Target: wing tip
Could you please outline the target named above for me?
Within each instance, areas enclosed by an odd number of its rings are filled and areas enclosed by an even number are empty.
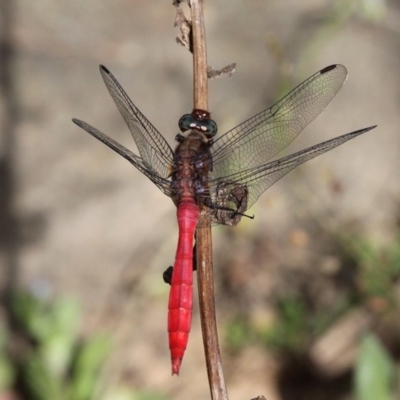
[[[333,70],[338,69],[338,71],[341,70],[347,75],[347,69],[344,65],[340,64],[332,64],[320,70],[319,73],[322,75],[327,73]]]
[[[371,126],[358,130],[361,131],[367,132],[372,130],[376,128],[378,125],[372,125],[374,126]]]
[[[320,74],[324,74],[338,67],[340,65],[338,64],[334,64],[330,65],[320,70]]]
[[[104,72],[108,74],[110,73],[110,72],[107,67],[103,66],[105,65],[100,64],[99,69],[100,67],[100,72]]]

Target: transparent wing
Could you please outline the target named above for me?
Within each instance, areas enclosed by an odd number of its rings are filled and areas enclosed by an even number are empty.
[[[222,177],[240,172],[265,163],[292,142],[305,127],[320,114],[340,89],[347,77],[347,69],[341,65],[332,65],[319,71],[298,86],[273,106],[249,119],[228,132],[216,140],[211,150],[213,161],[213,176]]]
[[[161,176],[151,168],[150,168],[143,162],[142,158],[138,156],[108,136],[97,129],[86,123],[82,121],[77,119],[73,119],[73,122],[96,138],[105,144],[127,160],[132,164],[141,172],[151,180],[161,190],[168,196],[172,196],[170,185],[170,181],[166,179]]]
[[[123,117],[129,128],[136,144],[142,161],[142,166],[163,178],[167,178],[170,173],[171,164],[173,159],[173,151],[164,138],[158,131],[133,103],[116,79],[106,67],[100,65],[100,71],[104,81],[118,109]]]
[[[232,224],[230,221],[235,218],[237,213],[231,211],[238,210],[243,214],[247,209],[253,205],[260,195],[277,181],[299,165],[320,155],[350,140],[375,128],[376,126],[366,128],[349,133],[321,143],[277,160],[269,162],[247,169],[245,169],[225,177],[210,179],[209,186],[212,199],[212,203],[221,206],[209,211],[213,216],[213,222],[231,225],[236,224],[240,219],[239,217],[236,223]]]

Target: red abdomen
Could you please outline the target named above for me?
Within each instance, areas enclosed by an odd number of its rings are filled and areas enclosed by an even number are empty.
[[[193,243],[195,230],[199,219],[199,209],[193,198],[185,198],[180,201],[177,210],[177,215],[179,230],[179,237],[172,277],[168,308],[168,321],[169,343],[171,354],[172,374],[179,374],[180,365],[187,345],[191,322],[193,297]]]

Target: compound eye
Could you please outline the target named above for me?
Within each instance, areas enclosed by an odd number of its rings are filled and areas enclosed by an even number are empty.
[[[215,136],[218,130],[217,124],[211,119],[210,119],[202,122],[202,124],[206,129],[206,134],[211,137]]]
[[[184,132],[190,129],[193,129],[197,125],[196,121],[192,115],[190,114],[184,114],[180,119],[178,123],[179,127],[182,132]]]

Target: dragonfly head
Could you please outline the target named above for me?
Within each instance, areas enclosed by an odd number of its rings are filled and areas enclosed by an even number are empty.
[[[209,139],[215,136],[218,130],[217,125],[210,117],[209,113],[205,111],[196,109],[190,114],[186,114],[181,117],[179,121],[179,127],[182,132],[189,130],[195,130],[205,134],[208,139]]]

